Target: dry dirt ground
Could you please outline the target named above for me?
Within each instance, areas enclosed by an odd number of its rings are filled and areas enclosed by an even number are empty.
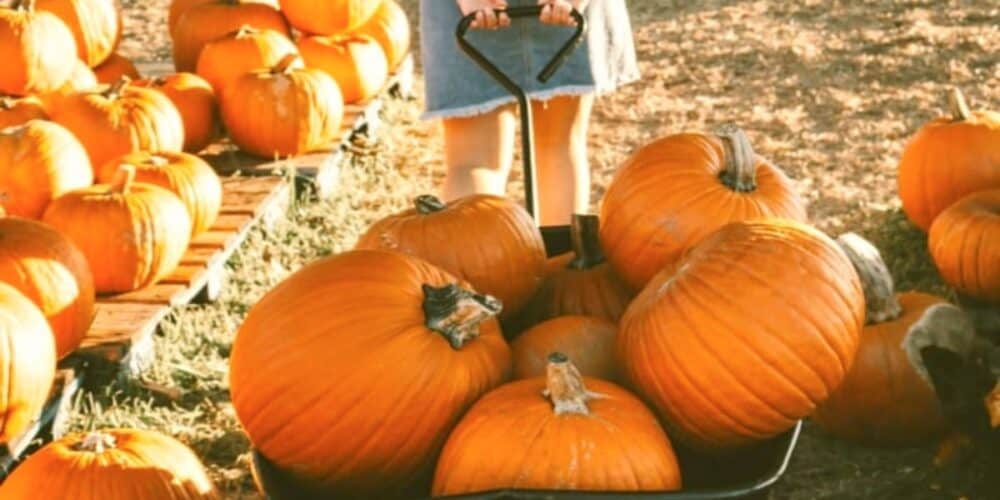
[[[808,200],[814,224],[833,235],[846,230],[860,231],[881,247],[901,289],[916,288],[952,295],[938,280],[924,249],[925,241],[901,216],[895,185],[895,166],[906,139],[925,121],[945,111],[945,90],[960,85],[975,108],[1000,106],[1000,4],[995,1],[701,1],[635,0],[629,2],[643,80],[597,102],[589,141],[595,205],[616,168],[633,149],[658,136],[684,130],[710,130],[731,121],[746,129],[757,151],[785,169]],[[230,263],[231,284],[217,305],[180,308],[165,324],[155,367],[146,380],[181,391],[174,401],[127,381],[80,395],[72,421],[74,428],[127,425],[155,428],[179,437],[198,451],[229,498],[256,498],[247,468],[247,445],[228,403],[227,359],[233,333],[247,310],[260,295],[289,272],[318,256],[346,250],[371,221],[406,205],[413,195],[434,190],[442,178],[438,125],[419,121],[422,88],[418,79],[416,100],[391,102],[384,115],[392,125],[372,151],[344,166],[344,193],[327,202],[296,206],[287,220],[268,230],[259,230]],[[775,492],[775,498],[1000,498],[996,478],[973,466],[950,472],[934,471],[930,465],[932,449],[868,450],[832,440],[808,425],[789,470]],[[142,61],[168,60],[171,46],[165,27],[167,0],[123,0],[126,33],[121,52]],[[418,1],[404,0],[415,26]],[[515,197],[522,191],[516,173],[509,188]]]

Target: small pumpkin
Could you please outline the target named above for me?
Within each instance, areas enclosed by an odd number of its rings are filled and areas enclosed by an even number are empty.
[[[812,419],[819,427],[832,435],[864,444],[879,446],[902,446],[919,444],[942,434],[948,426],[934,390],[913,368],[901,344],[914,324],[921,320],[933,305],[947,303],[943,298],[920,292],[894,293],[892,278],[877,249],[869,242],[854,233],[846,233],[836,239],[855,265],[863,286],[866,304],[866,320],[855,361],[843,382],[813,414]]]
[[[172,33],[178,21],[183,13],[194,6],[211,3],[217,0],[172,0],[168,9],[168,33]],[[274,9],[278,9],[278,5],[277,0],[250,0],[251,3],[259,3],[273,7]]]
[[[378,94],[388,79],[388,65],[385,54],[373,37],[357,34],[346,35],[301,37],[297,43],[298,50],[308,67],[322,70],[336,81],[343,95],[344,102],[349,104],[353,103],[366,102]]]
[[[499,299],[504,305],[503,319],[514,317],[538,289],[544,275],[546,256],[541,234],[523,207],[507,198],[493,195],[477,194],[454,200],[446,204],[432,195],[422,195],[415,199],[413,208],[389,216],[372,224],[356,243],[356,249],[383,249],[397,251],[418,256],[472,283],[474,288]]]
[[[549,355],[545,375],[509,383],[489,392],[470,409],[449,437],[437,464],[432,492],[433,496],[465,494],[507,489],[626,492],[679,490],[682,485],[680,468],[670,441],[653,413],[634,395],[614,384],[582,375],[565,354],[554,352]]]
[[[243,25],[238,30],[206,43],[199,56],[196,67],[197,74],[209,82],[215,91],[216,95],[221,96],[223,90],[242,75],[257,69],[274,67],[288,54],[298,54],[298,50],[293,42],[282,33],[268,29],[258,29],[248,25]]]
[[[302,154],[328,146],[337,138],[344,113],[343,99],[335,81],[320,70],[304,68],[298,54],[288,54],[274,67],[249,72],[237,79],[221,96],[221,116],[232,141],[245,151],[264,158]]]
[[[36,95],[42,102],[47,112],[60,106],[63,98],[70,95],[95,89],[99,84],[97,77],[91,68],[86,65],[82,60],[75,60],[72,75],[62,87],[55,91]]]
[[[901,156],[897,172],[897,185],[904,212],[913,224],[927,232],[937,215],[961,198],[976,191],[987,189],[1000,189],[1000,113],[986,110],[971,111],[961,90],[955,89],[949,94],[952,116],[935,118],[923,126],[908,141]]]
[[[653,141],[640,148],[617,171],[605,193],[600,212],[600,237],[603,249],[611,265],[634,290],[640,290],[656,273],[679,259],[683,253],[720,227],[730,222],[769,217],[784,218],[806,222],[805,204],[783,172],[777,167],[755,154],[746,135],[737,127],[725,126],[714,136],[695,133],[674,134]]]
[[[93,182],[93,171],[85,150],[73,134],[58,124],[43,120],[31,120],[24,124],[0,130],[0,203],[8,214],[33,219],[39,218],[52,200],[72,190],[90,186]]]
[[[316,260],[282,281],[252,307],[238,331],[232,347],[229,377],[231,397],[235,411],[253,446],[276,467],[296,479],[303,489],[323,492],[316,498],[408,498],[416,491],[428,491],[435,461],[452,427],[475,400],[510,377],[510,352],[495,317],[501,306],[494,298],[469,291],[468,284],[423,260],[396,252],[360,249]]]
[[[319,35],[330,35],[350,31],[361,26],[372,17],[379,6],[381,0],[279,0],[280,9],[294,27],[302,32]]]
[[[195,71],[198,59],[205,44],[237,29],[243,25],[249,25],[261,29],[272,29],[291,39],[289,27],[281,12],[269,5],[246,0],[214,0],[214,1],[196,5],[186,10],[179,18],[171,34],[173,42],[173,58],[176,72]]]
[[[91,91],[68,96],[60,101],[60,105],[50,111],[51,119],[69,129],[83,144],[95,169],[120,156],[133,151],[181,151],[184,143],[184,129],[182,119],[177,109],[168,98],[156,90],[133,85],[128,77],[123,77],[114,84]]]
[[[174,270],[187,248],[191,233],[191,220],[186,208],[175,194],[159,186],[134,181],[136,168],[124,164],[119,170],[119,174],[112,184],[101,184],[67,193],[50,204],[42,220],[67,236],[85,255],[93,275],[95,289],[98,294],[127,292],[150,285]]]
[[[42,100],[34,96],[19,97],[7,96],[0,96],[0,130],[11,126],[20,125],[35,119],[43,120],[47,119],[47,115]]]
[[[379,6],[370,19],[356,30],[355,32],[373,37],[379,44],[385,53],[390,70],[395,70],[402,62],[409,51],[411,40],[411,27],[406,12],[400,4],[394,0],[382,0]]]
[[[5,390],[4,397],[0,402],[0,409],[4,417],[0,421],[0,444],[9,445],[14,438],[19,438],[39,416],[47,399],[55,376],[56,362],[54,336],[45,318],[34,303],[9,284],[0,281],[0,346],[4,346],[0,360],[0,382]],[[0,494],[2,498],[9,498]]]
[[[1000,304],[1000,188],[975,192],[961,198],[938,215],[931,226],[928,239],[929,251],[942,279],[964,294],[991,303]]]
[[[35,0],[36,9],[51,12],[62,20],[70,29],[74,37],[77,51],[77,57],[91,67],[98,66],[114,52],[121,40],[123,29],[119,12],[115,0]]]
[[[54,91],[62,87],[71,76],[77,51],[72,32],[61,19],[55,15],[35,8],[36,0],[16,0],[11,6],[0,6],[0,59],[2,66],[0,73],[0,94],[19,95],[42,94]]]
[[[854,362],[866,309],[860,280],[847,256],[830,237],[803,223],[776,218],[728,223],[690,250],[675,269],[658,273],[632,302],[622,318],[616,339],[619,362],[632,386],[659,412],[672,436],[697,451],[719,453],[747,446],[787,431],[821,404],[841,383]]]
[[[0,497],[11,500],[23,500],[43,498],[100,498],[106,500],[121,500],[137,498],[187,500],[216,500],[222,498],[208,476],[202,463],[191,449],[176,439],[156,431],[119,428],[68,434],[46,445],[28,457],[0,486]]]
[[[214,223],[220,211],[222,196],[222,186],[219,177],[209,164],[196,155],[180,152],[164,152],[158,153],[134,152],[107,163],[98,171],[97,182],[109,184],[113,182],[122,164],[132,165],[136,170],[135,181],[160,186],[174,193],[185,204],[192,221],[192,238],[208,230]]]
[[[56,355],[60,359],[73,352],[79,345],[90,327],[94,313],[95,294],[92,276],[86,258],[71,241],[51,227],[40,222],[18,217],[2,217],[0,221],[0,280],[15,287],[36,305],[45,316],[55,338]]]
[[[513,358],[513,371],[515,379],[524,379],[544,375],[549,353],[556,351],[564,353],[572,358],[582,374],[592,377],[614,382],[620,380],[620,374],[614,352],[617,326],[601,318],[582,316],[561,316],[540,323],[527,330],[511,343]]]
[[[136,86],[153,88],[162,92],[176,107],[182,119],[185,137],[183,149],[187,152],[198,153],[212,143],[219,134],[219,124],[216,99],[214,91],[207,81],[192,73],[177,73],[169,75],[135,81]]]
[[[99,83],[108,84],[113,84],[118,81],[124,76],[132,80],[140,80],[142,76],[134,64],[128,59],[116,53],[112,53],[102,64],[94,68],[94,73]]]

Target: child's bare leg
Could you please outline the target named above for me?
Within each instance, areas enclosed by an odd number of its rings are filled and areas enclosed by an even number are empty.
[[[539,212],[541,224],[545,226],[569,224],[573,213],[586,213],[589,207],[590,189],[590,174],[587,156],[587,131],[593,100],[591,95],[578,96],[561,96],[542,102],[532,102],[539,200],[541,206]]]
[[[477,193],[504,195],[508,176],[513,157],[513,143],[516,126],[516,114],[514,106],[508,105],[484,114],[467,117],[443,119],[445,158],[447,172],[442,195],[446,201]]]

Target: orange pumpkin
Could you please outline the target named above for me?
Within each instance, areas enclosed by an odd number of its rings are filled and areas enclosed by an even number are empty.
[[[384,52],[374,39],[366,35],[355,34],[329,37],[314,36],[300,38],[297,43],[298,49],[308,67],[322,70],[335,79],[343,95],[344,103],[365,102],[377,95],[388,79],[388,65]]]
[[[411,40],[411,27],[406,12],[400,4],[394,0],[382,0],[378,8],[369,20],[355,31],[355,32],[373,37],[382,48],[387,60],[390,70],[396,69],[402,62],[409,51]]]
[[[31,120],[36,119],[44,120],[48,118],[41,100],[34,96],[29,96],[20,98],[9,96],[0,96],[0,130],[12,126],[21,125]]]
[[[619,168],[605,193],[600,212],[602,247],[611,265],[632,288],[638,291],[660,270],[678,260],[685,251],[720,227],[730,222],[771,216],[806,221],[805,205],[784,173],[777,167],[754,153],[745,134],[735,127],[726,127],[715,136],[692,133],[675,134],[658,139],[640,148]]]
[[[266,158],[302,154],[328,146],[337,138],[343,117],[343,100],[336,82],[322,71],[304,68],[298,54],[288,54],[274,67],[246,73],[231,84],[221,96],[221,113],[224,124],[233,142],[246,152]]]
[[[74,37],[77,51],[77,57],[91,67],[98,66],[114,52],[122,37],[122,26],[119,12],[115,0],[35,0],[36,8],[53,13],[69,27]]]
[[[127,292],[150,285],[174,271],[187,248],[191,232],[191,220],[186,208],[176,195],[160,186],[144,183],[134,182],[135,168],[124,164],[112,185],[101,184],[68,193],[51,203],[42,219],[68,237],[85,255],[92,272],[96,292],[100,294]]]
[[[357,241],[355,248],[394,250],[418,256],[470,282],[475,289],[498,298],[504,305],[503,320],[515,316],[534,294],[541,282],[545,269],[545,250],[541,234],[523,207],[507,198],[482,194],[468,196],[445,204],[433,196],[427,195],[419,196],[415,201],[415,207],[387,217],[374,223]]]
[[[380,0],[279,0],[280,9],[295,28],[306,33],[321,35],[331,35],[349,31],[361,26],[371,18],[379,6]]]
[[[213,142],[219,134],[219,127],[215,94],[210,84],[197,75],[190,73],[179,73],[136,81],[136,86],[155,88],[168,97],[177,109],[182,119],[185,138],[183,150],[188,152],[198,153]]]
[[[619,381],[620,375],[614,353],[615,345],[616,326],[604,319],[584,316],[561,316],[538,324],[527,330],[511,343],[513,358],[513,371],[515,380],[544,375],[548,361],[548,355],[553,351],[563,352],[573,359],[582,374],[610,381]]]
[[[749,445],[782,433],[813,412],[842,382],[854,360],[864,320],[865,302],[860,281],[848,257],[828,236],[805,224],[789,220],[771,219],[731,223],[721,228],[689,251],[673,273],[667,270],[655,276],[630,305],[620,323],[616,342],[619,361],[633,387],[657,409],[672,435],[694,449],[707,452],[721,452]]]
[[[8,214],[35,219],[39,218],[52,200],[72,190],[89,186],[93,183],[93,172],[85,150],[78,140],[65,128],[55,123],[42,120],[31,120],[24,124],[0,130],[0,199],[0,203]]]
[[[281,13],[272,6],[245,0],[215,0],[211,2],[196,5],[186,10],[179,18],[172,32],[173,48],[173,58],[176,71],[194,71],[201,51],[205,44],[237,29],[243,25],[249,25],[261,29],[269,29],[277,31],[290,39],[291,34],[287,23]]]
[[[0,357],[0,382],[5,390],[0,406],[3,416],[0,420],[0,444],[9,445],[14,438],[19,438],[38,417],[47,399],[55,376],[56,364],[54,337],[48,324],[38,307],[11,285],[0,281],[0,343],[3,347]],[[8,499],[0,491],[0,497]]]
[[[95,89],[99,84],[97,77],[91,68],[82,61],[78,59],[73,62],[74,67],[72,75],[68,81],[60,88],[55,91],[37,95],[42,102],[44,107],[48,111],[57,108],[61,105],[61,100],[67,96],[78,93]]]
[[[124,77],[112,85],[91,91],[68,96],[60,101],[60,105],[50,111],[51,119],[73,132],[87,150],[92,165],[96,168],[113,159],[133,151],[181,151],[184,143],[184,129],[182,119],[177,109],[167,97],[155,90],[132,85],[128,77]]]
[[[253,445],[273,464],[313,490],[324,491],[322,498],[391,498],[428,490],[435,460],[450,430],[477,398],[510,377],[510,352],[494,316],[501,307],[495,299],[468,291],[468,285],[421,259],[394,252],[365,250],[351,251],[314,261],[279,283],[251,308],[233,343],[229,376],[231,397],[237,416]]]
[[[938,215],[931,226],[928,239],[929,250],[941,277],[948,283],[966,295],[995,304],[1000,304],[1000,188],[976,192],[961,198]]]
[[[979,190],[1000,188],[1000,113],[984,110],[971,112],[962,93],[956,89],[950,94],[952,116],[935,119],[922,126],[904,147],[897,173],[897,185],[903,209],[910,221],[926,232],[939,214],[962,197]]]
[[[178,152],[164,152],[158,153],[137,152],[131,153],[105,164],[98,172],[97,179],[100,183],[112,183],[117,175],[121,164],[132,165],[136,170],[135,181],[160,186],[176,194],[185,205],[192,220],[192,238],[208,230],[214,223],[221,209],[222,187],[219,177],[209,164],[196,155]]]
[[[128,59],[113,52],[102,64],[94,68],[95,75],[99,83],[108,84],[112,84],[118,81],[124,76],[136,81],[142,77],[135,65]]]
[[[72,32],[61,19],[49,12],[35,9],[35,0],[16,0],[12,6],[0,6],[0,59],[2,66],[0,73],[0,94],[22,95],[51,92],[61,88],[71,76],[77,51]]]
[[[624,492],[679,490],[682,485],[680,468],[670,441],[654,415],[636,396],[612,383],[583,376],[564,353],[554,352],[549,355],[545,375],[509,383],[488,393],[469,410],[449,437],[437,465],[432,492],[434,496],[463,494],[506,489]]]
[[[0,497],[11,500],[23,500],[45,498],[100,498],[106,500],[145,499],[200,500],[216,500],[222,498],[209,478],[201,462],[192,450],[174,438],[155,431],[132,429],[106,429],[92,432],[71,433],[48,444],[28,457],[0,486]]]
[[[168,10],[168,32],[172,33],[176,25],[182,14],[192,7],[204,4],[215,2],[217,0],[172,0]],[[252,3],[259,3],[273,7],[274,9],[278,9],[278,4],[277,0],[248,0]]]
[[[246,24],[237,30],[207,43],[202,50],[197,62],[197,74],[209,82],[217,95],[221,95],[223,90],[242,75],[257,69],[275,67],[286,55],[299,53],[293,42],[280,32],[267,29],[257,29]]]

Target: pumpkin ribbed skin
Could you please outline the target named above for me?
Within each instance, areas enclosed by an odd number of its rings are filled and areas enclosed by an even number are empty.
[[[941,276],[946,282],[967,295],[986,301],[1000,304],[1000,188],[973,193],[961,198],[938,215],[930,229],[928,240],[930,253]]]
[[[619,380],[620,376],[615,355],[615,338],[617,327],[604,319],[584,316],[561,316],[538,324],[528,329],[510,343],[513,355],[513,373],[515,379],[524,379],[544,375],[550,352],[561,352],[570,357],[583,375],[615,382]]]
[[[365,250],[350,251],[315,261],[299,270],[272,289],[252,307],[236,336],[231,352],[230,389],[235,412],[255,448],[278,467],[306,482],[322,485],[327,498],[393,498],[427,490],[438,453],[452,427],[478,397],[509,378],[511,354],[494,317],[495,307],[486,315],[468,305],[490,304],[490,299],[466,297],[455,312],[443,314],[432,306],[425,286],[442,287],[453,283],[466,290],[469,286],[423,260],[395,252]],[[427,326],[432,318],[456,320],[467,337],[449,337]]]
[[[138,80],[142,77],[135,65],[128,59],[114,52],[101,64],[93,70],[98,82],[105,84],[112,84],[119,80],[121,77],[125,76],[133,80]]]
[[[0,96],[0,130],[12,126],[21,125],[31,120],[35,119],[46,120],[47,116],[42,100],[34,96],[20,97]]]
[[[584,315],[598,317],[613,322],[618,321],[635,294],[606,261],[589,268],[577,269],[570,266],[574,254],[565,254],[548,259],[546,277],[536,296],[532,300],[531,308],[537,311],[536,321],[541,321],[566,315]]]
[[[805,205],[783,172],[766,160],[754,154],[744,134],[738,130],[724,132],[727,139],[706,134],[686,133],[667,136],[648,143],[637,151],[618,169],[602,200],[600,237],[606,257],[618,274],[635,290],[640,290],[654,274],[677,260],[688,249],[720,227],[730,222],[770,217],[806,221]]]
[[[208,476],[201,462],[192,450],[172,437],[153,431],[133,429],[107,429],[92,433],[71,433],[45,446],[27,458],[0,487],[0,496],[9,500],[22,500],[48,498],[122,500],[130,499],[216,500],[221,498]]]
[[[35,0],[36,8],[53,13],[68,26],[73,34],[77,50],[77,57],[91,67],[99,66],[117,48],[122,36],[122,27],[120,15],[114,0]]]
[[[324,71],[336,81],[341,91],[345,103],[356,103],[366,101],[377,95],[388,79],[388,65],[384,52],[375,40],[367,35],[354,34],[324,37],[320,36],[303,37],[298,40],[297,47],[307,66]]]
[[[207,43],[202,50],[197,62],[196,72],[212,86],[217,96],[221,96],[223,90],[242,75],[256,69],[275,67],[288,54],[299,54],[295,44],[282,33],[268,29],[257,29],[245,24],[237,30]]]
[[[86,151],[73,134],[58,124],[42,120],[31,120],[25,124],[0,130],[0,194],[0,202],[7,214],[34,219],[39,218],[52,200],[72,190],[89,186],[93,183],[93,172]]]
[[[658,411],[673,436],[697,450],[712,452],[741,447],[782,433],[809,414],[839,386],[854,360],[865,316],[865,301],[858,275],[844,252],[828,237],[812,227],[793,221],[773,219],[732,223],[717,231],[691,250],[672,273],[668,270],[656,275],[631,304],[620,322],[617,338],[617,355],[629,381]]]
[[[196,6],[215,2],[217,0],[172,0],[168,10],[168,32],[172,33],[182,14],[191,8]],[[274,9],[278,9],[278,5],[277,0],[249,0],[250,3],[259,3],[273,7]]]
[[[55,337],[56,357],[62,358],[74,351],[79,345],[90,326],[94,312],[95,293],[92,276],[86,258],[71,241],[46,224],[18,217],[2,217],[0,221],[0,280],[13,286],[33,302],[45,316]]]
[[[373,37],[382,48],[386,56],[388,64],[390,70],[395,70],[402,62],[409,50],[411,41],[411,27],[406,12],[400,4],[394,0],[382,0],[379,7],[368,21],[355,32]]]
[[[153,88],[160,91],[174,104],[182,119],[185,137],[184,151],[197,154],[215,140],[219,131],[217,104],[214,91],[207,81],[192,73],[177,73],[175,74],[135,81],[136,86]]]
[[[380,0],[279,0],[280,9],[295,28],[306,33],[321,35],[330,35],[350,31],[362,25],[369,20],[379,6]]]
[[[261,29],[269,29],[277,31],[290,39],[291,35],[287,22],[281,13],[272,6],[245,0],[215,0],[215,1],[194,6],[186,10],[180,17],[172,32],[173,48],[173,58],[176,72],[190,72],[195,71],[198,59],[205,44],[237,29],[243,25],[248,25]]]
[[[61,19],[52,13],[35,9],[35,0],[18,0],[15,7],[0,7],[0,59],[4,68],[0,72],[0,94],[23,95],[49,93],[62,87],[71,76],[77,51],[72,32]]]
[[[21,436],[38,417],[47,399],[55,376],[56,364],[54,337],[45,317],[32,302],[11,285],[0,281],[0,386],[5,388],[4,398],[0,402],[0,444],[8,444],[13,439]],[[0,495],[4,500],[9,497]]]

